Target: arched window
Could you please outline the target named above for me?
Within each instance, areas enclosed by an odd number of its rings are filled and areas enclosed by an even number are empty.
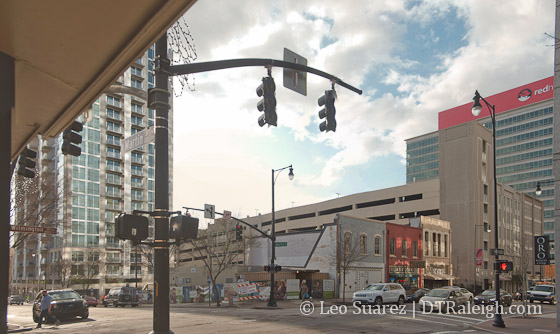
[[[374,254],[377,255],[381,255],[381,236],[377,235],[374,240]]]
[[[367,254],[367,234],[363,233],[361,233],[360,236],[360,253],[363,254]]]
[[[352,246],[351,248],[352,233],[350,231],[346,231],[344,234],[344,249],[346,253],[351,253]]]

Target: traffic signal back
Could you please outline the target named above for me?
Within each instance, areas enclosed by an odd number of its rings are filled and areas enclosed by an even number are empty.
[[[79,156],[81,155],[81,148],[79,145],[82,141],[82,137],[80,133],[83,129],[83,124],[75,120],[65,131],[64,129],[63,136],[62,153],[66,155]]]
[[[37,152],[26,147],[22,152],[19,157],[18,162],[19,168],[18,166],[17,174],[27,178],[34,178],[35,174],[34,169],[36,165],[36,161],[34,160],[37,156]]]
[[[170,222],[169,237],[170,239],[183,240],[193,240],[197,239],[198,229],[199,223],[199,219],[189,216],[183,215],[172,217]]]

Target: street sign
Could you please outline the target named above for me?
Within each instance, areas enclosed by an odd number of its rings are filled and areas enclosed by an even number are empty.
[[[215,205],[207,204],[205,204],[204,213],[204,218],[215,219]]]
[[[57,231],[56,227],[42,227],[32,226],[14,225],[10,225],[10,231],[17,232],[39,233],[50,234],[55,234],[58,232]]]
[[[490,249],[490,255],[504,255],[505,253],[504,254],[504,249]]]
[[[231,219],[231,211],[228,211],[224,210],[223,217],[223,218],[227,220]]]
[[[122,149],[123,153],[125,153],[147,144],[155,141],[155,133],[154,128],[155,127],[151,126],[127,138],[124,138],[122,142]]]
[[[287,246],[287,242],[275,242],[275,247],[285,247]]]
[[[307,94],[306,80],[307,78],[307,72],[301,71],[297,71],[293,69],[287,68],[283,68],[283,83],[284,87],[306,96]],[[285,61],[307,66],[307,59],[293,52],[286,48],[284,48],[284,56],[283,60]]]

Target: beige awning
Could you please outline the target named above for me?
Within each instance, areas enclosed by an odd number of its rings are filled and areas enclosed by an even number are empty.
[[[78,116],[90,107],[91,103],[99,96],[180,17],[194,4],[196,0],[98,0],[94,1],[66,0],[47,1],[33,0],[1,0],[0,5],[0,52],[14,59],[15,85],[15,104],[12,116],[12,139],[11,156],[13,160],[27,143],[37,134],[56,136]]]

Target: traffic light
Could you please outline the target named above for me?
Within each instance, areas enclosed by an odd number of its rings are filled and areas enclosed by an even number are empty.
[[[169,234],[169,239],[184,240],[193,240],[197,239],[199,220],[200,219],[185,215],[181,215],[179,216],[175,216],[171,218]]]
[[[270,266],[269,265],[265,265],[264,268],[265,271],[268,272],[270,271]]]
[[[499,271],[500,272],[509,272],[513,271],[513,262],[505,260],[499,260],[495,265],[495,270]]]
[[[237,224],[236,227],[236,239],[237,241],[241,241],[243,238],[242,233],[243,235],[243,228],[241,224]]]
[[[79,145],[82,141],[82,137],[80,133],[83,128],[83,124],[75,120],[65,131],[64,129],[63,136],[62,153],[66,155],[68,154],[74,156],[81,156],[81,149]]]
[[[119,239],[126,240],[131,240],[136,241],[144,240],[148,238],[148,218],[144,216],[123,214],[121,214],[115,218],[115,227],[116,235]]]
[[[322,122],[319,126],[320,132],[327,131],[331,131],[336,132],[336,122],[335,118],[336,112],[334,101],[335,103],[336,93],[334,89],[332,90],[326,90],[324,95],[318,99],[318,104],[320,107],[323,106],[325,107],[319,111],[319,115],[320,119],[326,118],[326,120]]]
[[[281,266],[277,265],[275,265],[275,270],[276,272],[280,272],[282,268]]]
[[[276,106],[277,102],[275,96],[275,88],[276,88],[274,80],[271,76],[261,78],[262,82],[255,91],[259,97],[264,97],[257,103],[257,110],[265,113],[258,118],[258,123],[261,127],[267,124],[270,126],[277,126],[277,121]]]
[[[33,169],[35,168],[36,164],[35,160],[34,160],[37,156],[37,152],[30,149],[26,147],[22,152],[19,157],[18,163],[19,165],[18,169],[17,174],[27,178],[35,178],[35,173]]]

